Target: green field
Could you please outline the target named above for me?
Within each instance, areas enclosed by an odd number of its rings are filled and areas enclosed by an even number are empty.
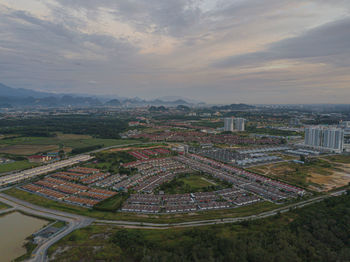
[[[143,222],[153,222],[157,223],[182,222],[206,219],[228,218],[252,215],[271,210],[281,207],[281,205],[277,205],[270,202],[263,202],[237,208],[217,210],[213,211],[206,211],[184,214],[174,214],[170,215],[166,214],[156,215],[150,215],[129,213],[100,211],[98,210],[90,209],[58,202],[35,195],[16,188],[12,188],[2,192],[4,193],[25,201],[44,207],[63,211],[96,218],[100,219],[115,220],[123,220]],[[112,205],[110,202],[108,205]]]
[[[23,160],[21,161],[16,161],[12,163],[4,164],[0,164],[0,173],[3,173],[17,170],[21,170],[37,166],[39,165],[36,163],[30,163],[29,161]]]
[[[59,133],[54,137],[17,137],[9,139],[0,139],[0,152],[9,154],[20,155],[27,155],[34,154],[38,152],[58,150],[59,148],[63,148],[67,151],[73,149],[99,145],[106,147],[116,145],[120,145],[132,143],[137,143],[137,140],[111,139],[94,138],[90,136],[85,135],[63,134]]]
[[[207,192],[216,191],[225,188],[232,187],[232,185],[223,182],[206,175],[192,174],[181,174],[172,180],[159,186],[155,191],[163,191],[167,194],[181,194],[186,193],[203,192]]]
[[[204,179],[205,178],[199,175],[194,175],[192,176],[181,178],[179,180],[184,182],[185,184],[190,186],[191,187],[196,189],[200,189],[204,187],[212,186],[217,184],[214,182],[209,182],[210,180],[209,181]]]
[[[57,228],[61,228],[65,226],[66,224],[66,222],[62,221],[58,221],[56,222],[51,226]]]

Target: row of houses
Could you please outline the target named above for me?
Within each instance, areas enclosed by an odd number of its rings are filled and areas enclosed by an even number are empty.
[[[117,194],[117,192],[103,189],[95,188],[88,185],[91,183],[86,183],[86,178],[95,178],[102,173],[95,169],[76,167],[78,168],[69,169],[68,172],[61,172],[48,176],[43,179],[20,187],[24,190],[58,201],[63,201],[68,203],[82,206],[91,207],[104,200]]]

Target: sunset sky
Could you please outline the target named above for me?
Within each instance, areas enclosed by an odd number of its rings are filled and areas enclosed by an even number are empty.
[[[331,0],[307,1],[293,0],[142,0],[0,0],[0,82],[9,86],[61,93],[74,93],[139,97],[149,99],[164,96],[180,96],[212,103],[349,103],[350,99],[350,0]]]

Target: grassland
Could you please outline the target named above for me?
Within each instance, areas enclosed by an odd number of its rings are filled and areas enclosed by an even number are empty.
[[[195,189],[199,189],[210,186],[215,185],[216,185],[216,183],[209,180],[199,175],[191,175],[193,176],[184,177],[179,179],[179,180],[184,182],[185,185],[189,185],[191,187]]]
[[[345,164],[350,164],[350,155],[332,155],[334,156],[330,156],[323,158],[333,162]]]
[[[36,163],[30,163],[30,162],[26,160],[21,160],[23,161],[16,161],[11,163],[5,164],[1,164],[0,167],[0,173],[3,173],[17,170],[21,170],[37,166],[39,165]]]
[[[0,210],[6,209],[11,207],[1,202],[0,203]]]
[[[264,202],[253,204],[248,206],[230,209],[226,209],[211,211],[205,211],[193,213],[181,214],[170,214],[152,215],[129,213],[115,212],[107,212],[70,205],[41,197],[37,195],[26,192],[16,188],[12,188],[2,192],[4,193],[22,200],[44,207],[91,217],[99,219],[118,220],[123,220],[143,222],[153,222],[157,223],[182,222],[206,219],[212,219],[234,217],[246,216],[272,210],[281,206],[268,202]]]
[[[215,191],[229,187],[232,187],[232,185],[206,175],[202,175],[197,173],[191,174],[181,174],[176,177],[170,181],[159,186],[156,190],[156,192],[163,191],[167,194],[179,194],[199,192],[206,192]]]
[[[136,140],[112,139],[108,139],[94,138],[90,136],[84,135],[67,134],[57,133],[55,137],[17,137],[6,139],[0,139],[0,153],[4,153],[18,155],[29,155],[34,154],[40,152],[45,152],[57,150],[61,148],[68,152],[75,148],[81,148],[90,146],[101,145],[105,147],[116,145],[120,145],[132,143],[136,143]]]
[[[56,222],[51,226],[57,228],[61,228],[65,226],[66,224],[66,222],[62,221],[58,221]]]

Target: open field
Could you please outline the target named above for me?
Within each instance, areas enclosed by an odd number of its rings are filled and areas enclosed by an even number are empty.
[[[178,179],[186,184],[192,187],[192,188],[196,188],[201,189],[199,188],[207,187],[212,185],[216,185],[216,183],[212,182],[208,181],[210,180],[206,180],[201,176],[197,175],[193,175],[191,176]]]
[[[0,153],[10,154],[17,155],[31,155],[40,152],[56,151],[60,148],[56,145],[27,145],[22,144],[18,145],[1,145],[0,149]]]
[[[228,209],[224,209],[212,211],[204,211],[195,213],[154,215],[116,212],[107,212],[75,206],[47,199],[43,197],[20,190],[16,188],[12,188],[2,192],[4,193],[25,201],[44,207],[63,211],[96,218],[100,219],[115,220],[123,220],[143,222],[153,222],[157,223],[182,222],[198,220],[235,217],[246,216],[271,210],[282,206],[269,202],[262,202],[243,207]]]
[[[21,170],[29,168],[38,166],[38,164],[36,163],[30,163],[30,162],[26,160],[21,160],[23,161],[16,161],[11,163],[5,164],[1,164],[0,167],[0,174],[3,173],[17,170]]]
[[[139,144],[141,145],[136,145],[124,147],[116,148],[109,149],[108,152],[113,152],[128,151],[137,150],[141,150],[145,148],[149,149],[162,147],[163,148],[171,147],[167,144],[163,143],[153,143],[151,144],[145,145]]]
[[[321,158],[317,159],[314,159],[311,163],[301,164],[287,162],[263,165],[250,168],[251,171],[257,172],[269,177],[279,179],[295,185],[306,187],[311,190],[318,191],[328,191],[332,189],[344,186],[350,183],[350,164],[345,164],[341,162],[336,162],[326,158]],[[342,161],[347,161],[347,159],[342,156],[335,156]]]
[[[170,181],[161,185],[157,189],[157,191],[164,191],[165,194],[182,194],[186,193],[205,192],[214,191],[230,187],[233,185],[226,184],[219,180],[215,180],[208,176],[203,175],[199,175],[196,173],[190,174],[181,174],[177,177]]]
[[[5,153],[17,155],[29,155],[34,154],[40,152],[57,151],[60,147],[65,149],[68,152],[75,148],[81,148],[91,146],[100,145],[106,147],[115,145],[119,145],[131,143],[135,143],[135,140],[109,139],[92,138],[91,136],[83,135],[67,134],[57,133],[57,136],[53,137],[17,137],[9,139],[0,139],[0,153]]]

